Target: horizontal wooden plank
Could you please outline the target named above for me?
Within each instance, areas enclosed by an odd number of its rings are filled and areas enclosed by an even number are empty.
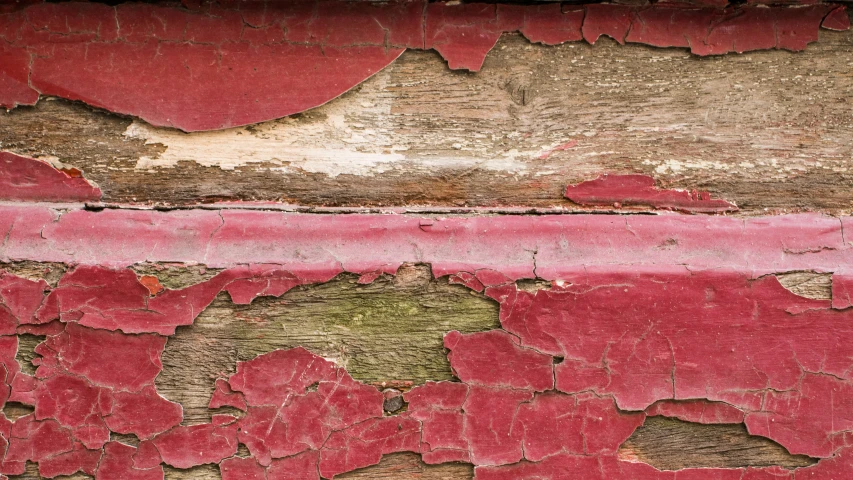
[[[326,105],[294,117],[227,131],[185,134],[55,99],[0,114],[1,149],[58,160],[80,169],[104,191],[104,201],[182,205],[219,200],[273,200],[309,205],[574,206],[561,195],[566,184],[594,178],[602,172],[643,173],[656,177],[661,186],[706,190],[739,206],[746,215],[781,210],[819,210],[831,213],[849,212],[852,206],[849,164],[853,148],[849,110],[853,78],[845,73],[853,59],[853,32],[821,32],[822,40],[801,53],[770,51],[699,59],[680,49],[662,49],[636,45],[620,46],[605,38],[596,44],[534,45],[516,35],[504,35],[479,74],[454,72],[433,52],[406,52],[399,60],[352,91]]]

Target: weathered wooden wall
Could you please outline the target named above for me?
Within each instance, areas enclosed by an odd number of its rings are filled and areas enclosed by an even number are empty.
[[[801,53],[767,51],[699,58],[681,50],[619,44],[605,37],[593,46],[578,43],[550,46],[534,45],[517,35],[504,35],[477,74],[451,71],[436,53],[411,51],[358,87],[326,105],[297,116],[225,131],[190,134],[159,128],[62,100],[45,101],[0,115],[2,149],[68,163],[80,169],[104,191],[104,203],[135,203],[178,206],[223,200],[281,201],[306,206],[524,206],[573,208],[561,195],[565,185],[593,178],[603,172],[651,174],[664,186],[706,190],[736,203],[747,214],[810,210],[839,214],[851,211],[851,138],[850,99],[853,94],[853,33],[823,31],[820,41]],[[551,152],[553,148],[576,142],[576,146]]]
[[[398,208],[443,215],[479,213],[471,207],[487,207],[493,214],[521,207],[559,213],[590,211],[562,197],[565,186],[608,173],[642,173],[654,177],[660,186],[704,190],[737,204],[741,216],[810,211],[840,216],[853,211],[853,118],[850,113],[853,96],[853,32],[822,31],[820,41],[801,53],[767,51],[699,58],[683,50],[619,44],[605,37],[595,44],[534,45],[514,33],[503,36],[479,73],[452,72],[435,52],[411,51],[342,97],[300,115],[222,131],[185,133],[60,99],[44,98],[36,105],[0,113],[0,149],[79,169],[103,191],[102,203],[92,202],[89,208],[192,208],[219,201],[247,201],[231,207],[329,211]],[[385,275],[367,286],[345,273],[326,283],[299,287],[277,298],[261,298],[248,305],[235,305],[225,293],[168,341],[156,387],[167,399],[183,404],[185,425],[208,421],[212,411],[207,408],[214,379],[234,371],[235,363],[278,348],[302,346],[343,363],[356,380],[403,387],[453,378],[441,338],[446,331],[476,332],[499,328],[498,303],[464,287],[433,278],[428,266],[407,265],[393,277]],[[815,462],[762,437],[750,436],[742,425],[703,425],[652,417],[623,445],[621,454],[669,470],[689,467],[802,466]],[[414,453],[386,455],[380,464],[335,478],[469,479],[474,468],[464,464],[424,465]],[[212,277],[219,270],[196,266],[148,264],[133,267],[139,275],[154,275],[168,288],[184,287]],[[829,274],[800,272],[778,276],[783,285],[803,297],[831,299]],[[2,264],[6,271],[55,283],[67,266],[26,263]],[[166,468],[166,478],[213,478],[219,474],[215,465],[183,470]],[[44,337],[22,335],[18,358],[25,372],[32,373],[32,350]],[[11,419],[29,411],[13,403],[4,410]],[[39,478],[32,463],[23,478]],[[131,444],[135,438],[113,435]],[[522,288],[540,288],[535,281]]]

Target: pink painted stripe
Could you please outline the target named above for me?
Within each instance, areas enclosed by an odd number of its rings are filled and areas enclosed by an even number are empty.
[[[853,270],[853,249],[844,238],[842,223],[853,231],[850,219],[809,214],[748,218],[660,215],[563,215],[430,218],[404,215],[325,215],[243,210],[191,210],[166,212],[143,210],[106,210],[98,212],[75,209],[63,213],[45,206],[0,206],[0,228],[6,235],[0,251],[2,260],[27,260],[90,264],[118,267],[149,261],[200,263],[217,268],[249,263],[279,264],[294,272],[393,272],[404,262],[430,263],[438,276],[489,268],[513,279],[535,277],[555,280],[579,270],[667,270],[687,268],[693,270],[738,270],[753,276],[792,270],[847,272]]]

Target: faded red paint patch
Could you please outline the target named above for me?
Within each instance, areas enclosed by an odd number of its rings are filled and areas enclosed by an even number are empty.
[[[578,144],[577,140],[573,140],[562,144],[550,149],[539,155],[538,159],[545,159],[549,158],[552,154],[556,152],[568,150],[577,146]]]
[[[697,213],[715,213],[737,211],[737,206],[727,201],[719,199],[712,199],[709,192],[680,190],[662,190],[657,188],[652,177],[644,175],[602,175],[594,180],[582,182],[576,185],[569,185],[565,192],[565,197],[578,204],[586,206],[602,206],[615,207],[643,205],[655,208]]]
[[[282,271],[277,277],[285,283],[295,276],[303,285],[327,281],[343,271],[359,274],[378,270],[392,275],[403,263],[430,263],[436,277],[472,272],[480,284],[501,284],[525,277],[557,281],[590,267],[651,269],[677,265],[696,270],[718,269],[742,271],[754,277],[773,273],[801,270],[831,273],[853,262],[853,249],[844,239],[842,223],[849,220],[815,215],[785,215],[769,217],[738,218],[719,216],[622,216],[576,215],[476,217],[432,219],[429,231],[422,230],[420,217],[397,215],[308,215],[238,210],[169,212],[114,210],[95,212],[71,209],[58,218],[50,208],[35,206],[0,206],[0,229],[9,232],[0,254],[0,259],[80,263],[119,267],[151,261],[198,263],[229,269],[215,280],[189,289],[165,291],[151,300],[165,306],[177,298],[209,299],[234,280],[252,274],[254,267],[236,266],[248,263]],[[153,325],[169,333],[175,321],[157,321]],[[140,301],[148,299],[147,289],[140,285]],[[612,238],[619,238],[619,249],[613,249]],[[268,291],[266,282],[260,282],[259,290]],[[459,245],[477,245],[460,250]],[[54,306],[51,315],[59,314]]]
[[[89,202],[101,200],[101,190],[92,185],[82,177],[82,173],[78,170],[62,171],[41,160],[18,155],[8,152],[0,152],[0,199],[5,200],[22,201]],[[0,61],[0,99],[2,99],[2,91],[3,85],[2,70],[8,67]]]
[[[832,297],[832,307],[838,309],[844,309],[853,306],[853,276],[846,272],[838,274],[834,274],[832,278],[832,285],[831,289]]]
[[[518,31],[532,41],[551,45],[583,39],[593,43],[603,34],[620,41],[690,48],[694,54],[705,55],[773,48],[799,50],[816,40],[819,27],[846,29],[844,7],[820,4],[795,8],[746,6],[721,8],[661,3],[637,7],[605,4],[562,8],[559,4],[526,6],[466,3],[394,2],[382,5],[359,2],[309,1],[219,5],[213,3],[184,8],[131,3],[112,6],[88,3],[37,3],[0,14],[0,105],[35,104],[40,94],[79,100],[115,112],[138,116],[154,125],[175,127],[187,131],[209,130],[249,124],[290,115],[327,103],[391,63],[406,49],[436,49],[454,69],[478,70],[502,33]]]

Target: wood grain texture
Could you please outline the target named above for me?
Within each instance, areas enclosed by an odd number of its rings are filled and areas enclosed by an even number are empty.
[[[777,274],[775,275],[781,284],[786,288],[796,294],[807,298],[827,300],[832,300],[832,274],[822,274],[811,272],[791,272],[789,273]]]
[[[803,210],[843,213],[852,209],[850,159],[853,152],[849,106],[853,85],[848,65],[853,63],[853,32],[821,32],[821,41],[800,54],[778,51],[700,58],[681,50],[625,45],[603,39],[593,46],[575,43],[552,47],[533,45],[517,35],[504,35],[478,74],[454,72],[433,52],[407,52],[398,61],[341,98],[301,115],[239,129],[187,135],[56,99],[0,114],[0,148],[24,154],[54,158],[80,169],[104,191],[104,201],[182,205],[219,200],[273,200],[308,205],[573,206],[560,196],[566,184],[596,177],[600,172],[643,173],[655,176],[662,187],[699,188],[736,203],[745,214]],[[576,147],[552,150],[575,140]]]
[[[761,437],[750,436],[743,424],[702,425],[664,417],[649,417],[621,447],[620,454],[648,463],[661,470],[675,470],[693,467],[728,467],[765,466],[776,465],[788,468],[802,467],[814,464],[815,460],[803,455],[790,455],[783,447],[768,439]]]
[[[432,380],[451,380],[452,374],[442,342],[444,333],[454,329],[464,332],[482,331],[499,328],[498,307],[497,303],[462,286],[448,284],[446,278],[433,280],[428,266],[414,266],[404,269],[394,278],[382,277],[370,285],[358,285],[356,275],[343,275],[325,284],[296,288],[277,298],[270,297],[258,298],[249,305],[235,305],[226,294],[220,294],[214,302],[197,317],[192,327],[178,329],[177,334],[169,338],[162,360],[164,368],[156,380],[158,391],[167,398],[183,405],[185,425],[209,421],[211,412],[207,407],[216,377],[234,373],[237,361],[245,361],[274,350],[302,346],[323,357],[336,359],[356,380],[373,383],[407,381],[419,384]]]

